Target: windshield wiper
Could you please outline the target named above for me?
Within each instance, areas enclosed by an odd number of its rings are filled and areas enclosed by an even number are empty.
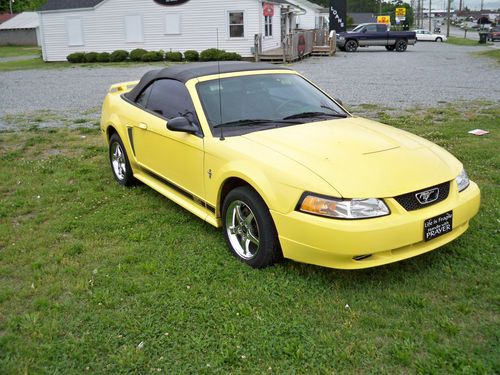
[[[304,118],[319,117],[324,116],[342,118],[346,118],[347,116],[346,114],[338,113],[315,112],[314,112],[304,112],[292,115],[291,115],[284,118],[283,120],[296,119]]]
[[[299,124],[302,122],[296,121],[286,121],[287,119],[280,120],[264,119],[244,119],[217,124],[213,126],[214,129],[219,128],[227,127],[248,126],[256,126],[264,124]]]

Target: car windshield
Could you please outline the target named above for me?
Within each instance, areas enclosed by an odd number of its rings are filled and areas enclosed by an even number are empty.
[[[202,82],[197,85],[198,94],[213,135],[219,136],[222,128],[224,135],[239,135],[250,132],[276,127],[289,126],[316,121],[347,117],[348,115],[344,110],[325,94],[300,76],[293,74],[253,74],[249,75]]]
[[[365,24],[361,24],[359,25],[351,31],[354,32],[360,32],[365,26]]]

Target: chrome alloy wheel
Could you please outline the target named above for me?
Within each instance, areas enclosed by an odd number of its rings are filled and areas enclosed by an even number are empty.
[[[238,200],[234,200],[228,207],[225,220],[226,220],[227,236],[234,250],[238,256],[246,260],[254,258],[257,254],[259,250],[259,245],[260,241],[259,236],[259,228],[254,214],[248,205],[242,201]]]
[[[111,161],[114,173],[116,177],[120,180],[124,180],[126,176],[126,166],[125,155],[123,150],[121,146],[118,142],[114,142],[111,146]]]

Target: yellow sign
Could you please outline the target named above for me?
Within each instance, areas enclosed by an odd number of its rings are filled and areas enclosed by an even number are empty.
[[[377,23],[390,24],[390,16],[377,16]]]
[[[402,7],[398,8],[395,8],[395,13],[396,17],[405,17],[406,15],[406,8]]]

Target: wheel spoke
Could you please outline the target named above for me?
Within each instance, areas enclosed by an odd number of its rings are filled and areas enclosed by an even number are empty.
[[[250,212],[248,216],[245,218],[244,223],[246,226],[250,227],[251,224],[254,219],[254,215],[253,212]]]
[[[244,248],[243,246],[246,256],[247,254],[247,256],[252,254],[250,249],[250,245],[251,241],[248,237],[244,243]]]
[[[235,206],[235,210],[236,218],[237,218],[239,223],[244,223],[245,221],[245,217],[241,210],[242,206],[241,204],[237,204],[239,205]]]
[[[254,235],[251,231],[249,231],[248,236],[248,240],[252,243],[258,247],[260,242],[258,237]]]

